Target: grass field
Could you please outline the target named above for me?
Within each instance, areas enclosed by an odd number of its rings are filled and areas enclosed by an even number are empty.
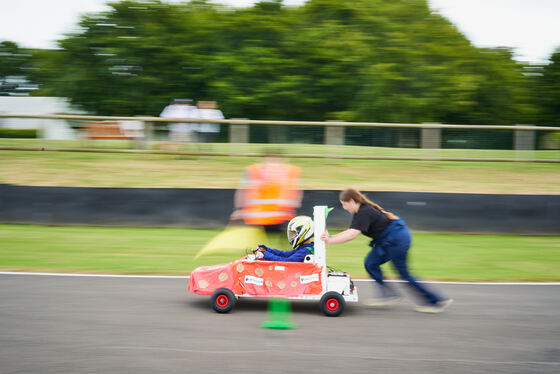
[[[241,153],[254,153],[258,154],[270,152],[275,153],[291,154],[348,156],[419,157],[477,158],[522,159],[560,159],[560,150],[503,150],[481,149],[435,149],[413,148],[399,148],[362,146],[289,143],[279,144],[257,143],[240,144],[224,143],[183,143],[179,145],[160,141],[143,143],[144,148],[150,150],[190,152]],[[57,140],[35,139],[18,139],[0,138],[0,147],[19,147],[42,148],[48,149],[53,148],[83,148],[104,150],[111,149],[134,149],[137,145],[133,141],[113,140]]]
[[[186,275],[197,266],[224,263],[240,257],[243,253],[224,255],[210,255],[194,260],[194,255],[220,230],[208,230],[155,228],[52,227],[17,225],[0,225],[0,271],[27,271],[134,274],[163,274]],[[414,233],[410,261],[413,273],[424,279],[470,281],[560,281],[560,236],[548,237],[433,234]],[[352,242],[328,247],[327,262],[329,266],[348,272],[356,278],[368,278],[363,266],[363,259],[368,250],[366,238],[360,237]],[[390,277],[395,277],[389,265],[383,265]]]
[[[212,156],[187,156],[160,154],[133,154],[111,153],[23,151],[22,151],[1,150],[0,155],[0,183],[23,185],[105,187],[237,188],[244,168],[259,159],[254,157]],[[302,167],[301,188],[306,189],[343,189],[351,186],[361,190],[381,191],[534,194],[558,194],[560,190],[560,164],[551,163],[438,161],[357,160],[292,158],[291,162]]]

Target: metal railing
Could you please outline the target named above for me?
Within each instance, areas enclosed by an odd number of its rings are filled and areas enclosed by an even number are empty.
[[[313,133],[315,145],[323,144],[322,148],[318,147],[301,150],[295,153],[289,148],[280,155],[288,157],[314,157],[360,159],[439,160],[560,162],[560,147],[547,151],[539,150],[536,146],[538,134],[558,133],[560,139],[560,127],[547,127],[527,125],[464,125],[431,123],[415,124],[326,121],[289,121],[234,119],[214,120],[180,119],[140,116],[133,117],[60,114],[46,115],[8,114],[2,113],[0,119],[43,119],[75,121],[81,125],[86,121],[139,121],[143,123],[143,136],[132,144],[133,149],[117,149],[107,146],[100,148],[89,142],[80,142],[77,147],[70,144],[63,146],[46,143],[34,147],[22,144],[16,145],[0,145],[0,149],[17,149],[30,150],[35,149],[65,151],[132,152],[169,153],[207,155],[224,155],[261,156],[264,142],[274,143],[277,150],[280,143],[289,143],[286,130]],[[211,151],[187,146],[175,149],[163,149],[146,145],[159,140],[154,138],[156,127],[168,122],[198,123],[202,122],[227,125],[227,136],[225,142],[231,144]],[[498,135],[511,151],[501,158],[498,154],[486,155],[481,152],[467,152],[468,156],[464,156],[465,152],[455,152],[451,148],[466,148]],[[271,139],[267,140],[260,139],[254,140],[259,134],[253,134],[251,130],[268,129],[282,129],[271,133],[275,136],[260,134]],[[247,145],[242,150],[231,145]],[[390,152],[391,147],[400,149],[400,152]],[[370,147],[350,147],[354,145],[370,145]],[[255,146],[251,147],[255,142],[260,144],[260,151]],[[387,144],[380,142],[384,138],[389,139]],[[543,152],[549,152],[544,157],[539,154]],[[480,130],[481,134],[476,136],[475,132]],[[370,135],[364,135],[368,130]]]

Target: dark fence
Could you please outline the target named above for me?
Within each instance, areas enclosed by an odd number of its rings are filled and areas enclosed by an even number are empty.
[[[0,222],[18,224],[165,227],[220,228],[227,224],[232,211],[234,189],[110,188],[47,187],[0,185]],[[534,234],[560,235],[560,195],[507,195],[387,192],[366,192],[369,198],[403,218],[413,230],[439,232]],[[338,199],[338,191],[322,190],[306,190],[299,214],[312,215],[314,205],[326,205],[337,208],[328,216],[328,228],[347,228],[352,216],[341,208]]]

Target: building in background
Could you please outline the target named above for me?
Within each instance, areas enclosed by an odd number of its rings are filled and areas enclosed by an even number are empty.
[[[34,97],[26,96],[22,97],[4,96],[0,96],[0,114],[41,115],[68,114],[84,114],[72,107],[68,99],[59,97]],[[35,118],[31,119],[13,118],[0,118],[0,128],[17,129],[34,129],[38,130],[38,136],[47,139],[66,140],[79,139],[78,131],[72,128],[72,120],[49,119]]]

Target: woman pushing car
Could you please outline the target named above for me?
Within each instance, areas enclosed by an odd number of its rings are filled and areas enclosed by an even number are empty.
[[[349,229],[332,236],[326,230],[320,238],[328,244],[339,244],[351,241],[361,234],[372,239],[370,243],[371,250],[365,259],[365,267],[368,273],[376,282],[380,288],[382,298],[372,299],[365,303],[370,306],[384,306],[394,303],[400,299],[393,289],[384,280],[380,266],[390,260],[400,277],[404,280],[423,298],[424,302],[415,308],[416,312],[439,313],[449,306],[454,300],[445,298],[428,289],[425,285],[420,283],[408,272],[407,255],[410,248],[411,234],[404,221],[392,213],[384,210],[381,206],[371,201],[356,189],[346,189],[340,193],[339,199],[344,209],[353,215]]]

